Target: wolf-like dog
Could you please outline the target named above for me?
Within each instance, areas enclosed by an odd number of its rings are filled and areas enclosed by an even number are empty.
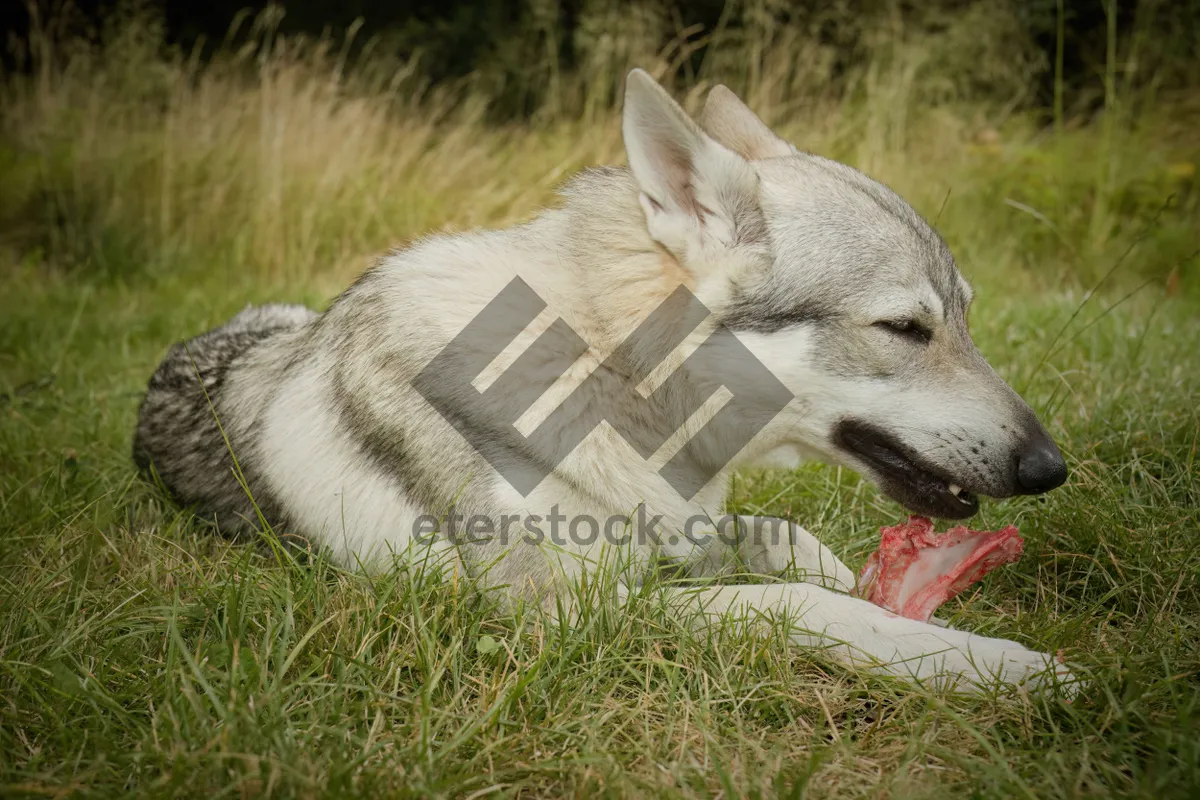
[[[971,517],[980,497],[1048,492],[1066,480],[1065,460],[1030,408],[986,363],[969,337],[966,316],[973,295],[940,236],[897,194],[848,166],[800,151],[774,133],[725,86],[713,88],[695,121],[647,73],[635,69],[627,78],[622,126],[629,167],[588,169],[565,184],[563,204],[511,229],[431,236],[383,258],[320,314],[298,306],[250,307],[225,325],[172,348],[150,381],[134,435],[134,458],[176,497],[236,537],[267,523],[325,550],[343,565],[383,568],[414,548],[437,554],[514,603],[530,600],[561,614],[572,580],[607,563],[614,536],[543,536],[546,521],[624,521],[622,594],[642,571],[666,565],[690,582],[664,590],[703,627],[765,617],[790,620],[796,645],[821,647],[850,666],[969,688],[1000,682],[1038,684],[1068,673],[1054,658],[1018,644],[899,617],[850,594],[856,575],[802,527],[785,522],[780,536],[763,537],[759,519],[721,517],[731,472],[743,465],[792,465],[811,458],[857,470],[914,513],[944,518]],[[534,433],[568,402],[602,422],[555,439],[553,459]],[[658,355],[612,358],[678,295],[688,323],[658,330],[641,349]],[[701,467],[702,484],[681,492],[663,464]],[[447,536],[447,516],[468,521],[483,536]],[[538,298],[542,310],[501,307],[516,296]],[[738,583],[731,575],[750,572],[786,579]],[[701,408],[664,422],[652,410]],[[748,412],[721,416],[731,393]],[[613,420],[631,420],[645,435],[623,431]],[[534,476],[522,490],[513,472]],[[709,360],[691,358],[708,346]]]

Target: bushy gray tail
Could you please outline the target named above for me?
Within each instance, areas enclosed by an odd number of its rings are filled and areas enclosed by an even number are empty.
[[[224,532],[232,536],[257,524],[255,509],[233,473],[234,463],[217,420],[228,370],[241,358],[273,336],[303,327],[319,316],[315,311],[297,305],[267,305],[245,309],[224,325],[172,347],[151,378],[140,407],[133,445],[133,457],[140,470],[155,473],[177,502],[215,520]],[[255,501],[268,520],[278,515],[269,500],[255,492]],[[229,429],[228,420],[221,419],[227,433]]]

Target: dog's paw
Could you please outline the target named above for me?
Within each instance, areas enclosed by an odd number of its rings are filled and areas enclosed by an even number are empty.
[[[1054,655],[1038,653],[1043,659],[1044,667],[1029,678],[1023,685],[1032,690],[1042,692],[1054,692],[1069,702],[1079,695],[1086,686],[1086,682],[1080,673],[1070,667],[1066,662],[1061,649]]]
[[[986,694],[997,689],[1021,687],[1033,691],[1058,691],[1068,697],[1077,694],[1082,682],[1059,655],[1032,650],[1014,641],[977,635],[949,627],[940,627],[882,612],[887,616],[875,618],[870,628],[881,637],[875,644],[881,656],[889,644],[895,648],[887,671],[895,674],[905,674],[935,688]]]
[[[1013,641],[971,635],[958,662],[961,677],[969,684],[969,690],[985,692],[997,687],[1019,687],[1036,692],[1057,692],[1068,700],[1076,696],[1082,687],[1082,679],[1065,663],[1061,653],[1051,654],[1029,649]]]

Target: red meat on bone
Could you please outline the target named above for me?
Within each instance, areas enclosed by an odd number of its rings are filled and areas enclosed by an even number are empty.
[[[997,567],[1018,560],[1023,550],[1023,541],[1015,527],[1010,525],[998,531],[975,531],[959,526],[939,535],[934,533],[932,521],[913,515],[903,524],[881,528],[881,546],[870,557],[859,577],[855,594],[904,617],[927,622],[938,607]]]

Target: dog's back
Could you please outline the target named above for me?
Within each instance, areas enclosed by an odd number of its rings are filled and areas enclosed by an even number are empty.
[[[275,336],[299,329],[319,316],[316,312],[298,305],[265,305],[247,308],[225,324],[172,347],[153,375],[140,408],[133,444],[133,456],[140,469],[155,473],[177,502],[213,517],[225,534],[234,536],[250,527],[258,513],[235,475],[233,459],[226,438],[230,431],[219,423],[226,378],[232,366]],[[259,508],[270,520],[275,509],[263,508],[260,500]]]

